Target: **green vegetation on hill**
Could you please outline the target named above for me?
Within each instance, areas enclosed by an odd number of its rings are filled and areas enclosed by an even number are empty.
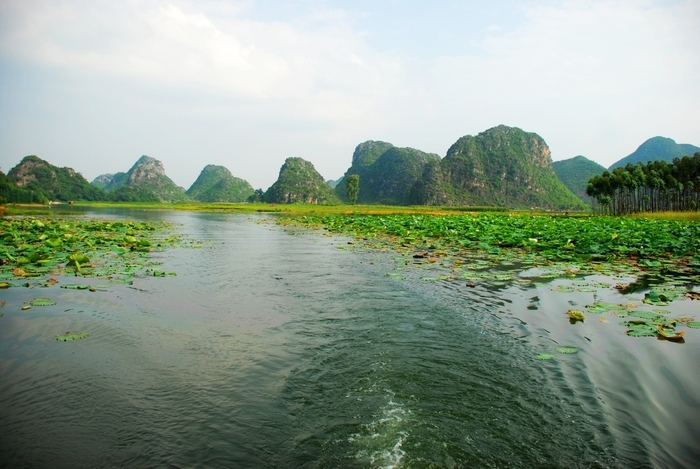
[[[452,145],[442,161],[428,163],[423,175],[411,190],[411,201],[416,204],[433,205],[492,205],[517,208],[572,209],[586,209],[585,204],[567,189],[554,173],[549,148],[539,135],[525,132],[520,129],[501,125],[474,136],[464,136]]]
[[[367,204],[384,204],[407,205],[411,202],[410,197],[411,188],[422,175],[427,164],[431,162],[437,162],[441,159],[438,155],[426,153],[412,148],[399,148],[385,142],[367,141],[357,146],[354,153],[352,164],[343,177],[347,178],[352,175],[358,175],[360,179],[359,193],[357,202]],[[336,192],[343,201],[348,202],[347,185],[339,184],[336,188]]]
[[[296,203],[319,204],[337,204],[341,202],[331,188],[310,162],[297,157],[295,158],[287,158],[280,170],[278,180],[263,194],[263,201],[270,203],[283,203],[287,204]]]
[[[180,202],[189,200],[184,189],[176,185],[171,179],[166,176],[162,162],[144,154],[131,168],[127,173],[121,172],[111,175],[102,175],[93,180],[92,185],[103,188],[110,193],[108,198],[115,201],[136,202]]]
[[[9,203],[23,203],[27,204],[40,203],[44,203],[47,201],[45,197],[33,191],[18,186],[1,171],[0,172],[0,204]]]
[[[254,193],[254,189],[247,181],[233,176],[228,169],[222,166],[212,165],[205,166],[197,179],[187,191],[186,194],[196,200],[204,202],[241,202],[245,201]]]
[[[59,168],[35,156],[25,156],[20,163],[9,171],[7,177],[17,186],[32,193],[34,199],[61,201],[81,200],[92,201],[105,200],[106,196],[102,190],[89,184],[81,174],[70,168]]]
[[[553,163],[553,168],[558,178],[563,182],[566,187],[583,201],[587,203],[592,202],[592,198],[586,194],[587,187],[589,179],[597,175],[601,175],[606,169],[601,165],[580,155],[569,159],[558,161]]]
[[[612,170],[618,167],[623,167],[630,163],[634,165],[639,162],[643,164],[653,161],[664,161],[668,163],[672,162],[674,158],[680,158],[684,156],[690,156],[700,151],[700,147],[689,144],[677,144],[673,139],[657,136],[647,140],[638,147],[634,152],[610,166],[608,170]]]

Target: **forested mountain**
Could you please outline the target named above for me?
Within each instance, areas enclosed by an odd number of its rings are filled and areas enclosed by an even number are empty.
[[[115,201],[144,202],[180,202],[188,199],[184,189],[176,185],[170,178],[165,175],[165,170],[162,162],[151,157],[144,155],[125,173],[121,172],[117,173],[110,178],[106,175],[98,176],[93,182],[93,186],[101,186],[110,193],[110,198]]]
[[[593,200],[586,192],[589,179],[597,175],[601,175],[607,168],[583,156],[580,155],[569,159],[554,162],[552,166],[558,178],[563,182],[566,187],[583,201],[589,204]]]
[[[354,152],[351,166],[342,178],[346,180],[348,176],[355,174],[359,176],[360,186],[357,203],[369,204],[406,205],[410,203],[410,193],[413,186],[423,173],[427,163],[440,161],[440,157],[435,154],[430,154],[411,148],[401,148],[395,147],[389,143],[378,141],[367,141],[357,146]],[[335,191],[344,202],[348,202],[346,185],[341,183],[336,186]]]
[[[297,157],[298,158],[287,158],[281,169],[277,181],[263,194],[263,201],[270,203],[296,203],[319,204],[337,204],[341,202],[331,188],[310,162]]]
[[[223,166],[211,165],[207,165],[203,169],[198,178],[186,192],[186,194],[196,200],[204,202],[244,202],[254,193],[254,189],[247,181],[233,176],[229,170]]]
[[[672,162],[674,158],[680,158],[684,156],[690,156],[700,151],[700,147],[689,144],[677,144],[673,139],[657,136],[647,140],[638,147],[634,152],[610,166],[608,170],[612,170],[618,167],[623,167],[630,163],[634,165],[638,162],[645,164],[651,161],[664,161],[668,163]]]
[[[638,163],[615,168],[612,172],[604,171],[601,175],[592,177],[588,185],[587,194],[596,199],[603,210],[613,214],[621,214],[639,212],[697,210],[700,205],[700,152],[696,152],[692,157],[674,158],[670,164],[661,160],[651,161],[646,164]]]
[[[83,200],[92,201],[103,200],[107,197],[102,190],[89,184],[81,174],[69,167],[59,168],[31,154],[23,158],[21,162],[8,172],[7,178],[17,186],[32,193],[34,199],[60,201]]]
[[[21,187],[20,187],[11,180],[0,170],[0,204],[9,203],[25,203],[29,204],[34,203],[46,203],[47,201],[46,197],[34,191]]]
[[[553,170],[550,151],[544,140],[538,134],[525,132],[521,129],[502,125],[473,136],[464,136],[450,147],[445,158],[440,161],[430,162],[426,167],[423,175],[411,191],[411,203],[426,205],[465,205],[498,206],[522,208],[569,209],[583,209],[586,205],[562,184]]]

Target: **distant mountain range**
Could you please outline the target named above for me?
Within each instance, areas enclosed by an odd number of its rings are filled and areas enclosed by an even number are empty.
[[[344,179],[351,175],[359,175],[358,203],[398,205],[449,205],[578,210],[583,209],[590,200],[585,193],[589,179],[604,172],[605,168],[582,156],[552,163],[550,151],[546,143],[539,135],[516,128],[500,125],[473,136],[467,135],[457,140],[448,150],[445,157],[411,148],[400,148],[383,141],[366,141],[356,146],[349,169],[337,180],[324,181],[311,163],[301,158],[288,158],[280,170],[278,180],[266,191],[254,190],[248,182],[234,176],[223,166],[207,165],[187,192],[166,176],[163,164],[154,158],[144,155],[126,172],[100,175],[89,183],[73,169],[56,167],[36,156],[27,156],[5,176],[0,171],[0,202],[42,202],[56,200],[179,202],[193,200],[205,202],[224,202],[263,201],[273,203],[316,203],[335,204],[347,202],[347,190]],[[643,143],[635,152],[612,165],[611,169],[631,163],[659,160],[670,162],[675,158],[700,151],[700,147],[688,144],[677,144],[670,138],[655,137]]]

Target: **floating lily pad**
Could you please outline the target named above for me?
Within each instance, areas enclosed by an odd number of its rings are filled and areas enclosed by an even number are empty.
[[[561,293],[571,293],[575,291],[576,290],[572,287],[567,285],[559,285],[556,287],[550,290],[555,291]]]
[[[686,325],[691,328],[698,329],[700,329],[700,322],[692,321],[694,322],[687,322]]]
[[[649,337],[657,335],[657,331],[655,328],[645,327],[637,327],[639,328],[634,328],[627,330],[626,335],[633,337]]]
[[[64,284],[60,286],[60,288],[67,289],[80,290],[84,290],[89,289],[90,286],[86,284]]]
[[[550,360],[556,357],[554,356],[556,355],[545,353],[539,353],[536,355],[536,359],[541,360]]]
[[[72,341],[82,339],[87,337],[90,335],[86,332],[82,332],[78,333],[65,332],[67,333],[63,335],[59,335],[55,336],[55,340],[60,341]]]
[[[645,297],[643,301],[644,303],[649,304],[660,306],[664,306],[668,305],[669,300],[668,296],[662,293],[658,293],[657,291],[651,291],[646,293]]]
[[[622,305],[604,302],[597,302],[591,305],[586,305],[586,307],[590,313],[601,314],[607,312],[626,312],[627,310],[626,306]]]
[[[48,298],[40,297],[29,302],[33,306],[52,306],[57,304],[57,303]]]
[[[574,354],[578,352],[578,348],[574,347],[566,346],[560,346],[555,348],[555,350],[560,353],[565,354]]]
[[[661,316],[655,313],[643,311],[632,311],[628,312],[629,317],[630,316],[646,319],[654,319],[661,318]]]

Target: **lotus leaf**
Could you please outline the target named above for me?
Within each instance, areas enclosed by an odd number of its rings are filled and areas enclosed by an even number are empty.
[[[686,325],[691,328],[698,329],[700,329],[700,322],[697,322],[693,321],[691,322],[687,322]]]
[[[659,315],[651,312],[641,311],[631,311],[627,314],[630,316],[642,318],[647,319],[659,319],[662,317]]]
[[[85,284],[63,284],[59,287],[65,289],[81,290],[89,289],[89,285]]]
[[[52,306],[57,304],[57,303],[48,298],[46,298],[41,297],[33,300],[29,303],[33,306]]]
[[[657,335],[657,331],[647,328],[638,328],[636,329],[631,329],[626,332],[627,335],[631,337],[652,337]]]
[[[662,293],[659,293],[655,291],[649,291],[645,296],[643,302],[649,304],[660,306],[664,306],[668,305],[669,300],[667,296]]]
[[[560,353],[565,354],[574,354],[578,352],[578,348],[569,346],[560,346],[555,348],[555,350]]]
[[[86,338],[90,335],[86,332],[75,333],[67,332],[63,335],[59,335],[55,336],[55,340],[60,341],[72,341]]]
[[[541,360],[549,360],[555,358],[555,355],[546,353],[539,353],[536,355],[536,359]]]

